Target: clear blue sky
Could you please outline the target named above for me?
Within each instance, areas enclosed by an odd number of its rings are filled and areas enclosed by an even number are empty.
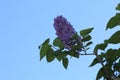
[[[113,31],[109,31],[105,32],[105,27],[107,23],[108,20],[116,13],[115,8],[116,6],[119,2],[119,0],[0,0],[0,80],[95,80],[95,78],[97,71],[100,67],[100,65],[96,65],[95,67],[90,68],[88,67],[92,60],[93,60],[94,56],[82,56],[78,59],[73,58],[71,59],[67,70],[64,69],[61,63],[57,62],[57,60],[56,60],[51,63],[47,63],[45,58],[40,63],[39,58],[39,51],[38,47],[43,41],[49,37],[51,38],[51,42],[56,37],[54,28],[53,27],[53,19],[58,15],[62,15],[68,19],[74,27],[76,31],[87,28],[91,27],[95,28],[92,34],[94,43],[91,47],[92,48],[92,50],[96,43],[100,43],[105,39],[109,37],[112,32]]]

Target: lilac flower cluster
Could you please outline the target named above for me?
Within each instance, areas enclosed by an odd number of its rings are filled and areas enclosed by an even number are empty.
[[[75,33],[74,29],[70,23],[63,17],[61,16],[57,16],[54,20],[54,27],[56,31],[57,36],[63,41],[69,41],[70,37],[74,35]]]
[[[67,20],[67,19],[62,16],[57,16],[54,20],[54,27],[56,31],[56,35],[59,36],[57,37],[61,39],[63,43],[65,48],[69,50],[71,49],[71,46],[74,46],[76,42],[76,40],[71,40],[71,37],[76,34],[76,33],[73,27]],[[79,41],[81,41],[81,38],[79,38]]]

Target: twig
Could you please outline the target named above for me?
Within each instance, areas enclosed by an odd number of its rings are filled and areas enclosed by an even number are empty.
[[[92,53],[93,54],[79,54],[82,55],[96,55]]]
[[[109,76],[109,75],[106,69],[105,70],[105,65],[104,65],[102,60],[101,59],[98,55],[97,52],[95,54],[98,59],[98,60],[102,66],[103,67],[103,71],[105,74],[105,76],[107,80],[111,80],[111,76]]]

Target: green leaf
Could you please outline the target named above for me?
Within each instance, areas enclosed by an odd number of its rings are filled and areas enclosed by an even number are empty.
[[[40,60],[42,60],[43,56],[44,58],[46,54],[50,47],[50,45],[49,45],[46,43],[42,45],[40,49]]]
[[[55,58],[54,52],[52,48],[51,48],[47,51],[46,56],[47,62],[52,62]]]
[[[97,75],[96,80],[98,80],[103,77],[105,76],[104,73],[103,68],[102,68],[98,71]]]
[[[109,39],[105,41],[107,43],[116,44],[120,43],[120,30],[116,32],[109,38]]]
[[[64,68],[67,69],[68,65],[68,58],[64,58],[62,61]]]
[[[42,45],[47,44],[51,41],[50,40],[49,38],[47,39],[39,46],[37,47],[40,49]]]
[[[99,63],[98,59],[96,58],[95,58],[92,63],[91,63],[89,67],[91,67],[97,64],[98,63]]]
[[[119,3],[116,8],[116,10],[119,10],[120,12],[120,3]]]
[[[69,54],[71,57],[79,58],[80,54],[79,56],[79,52],[78,54],[75,50],[71,50],[70,49]]]
[[[51,41],[50,40],[49,38],[45,40],[42,45],[47,44]]]
[[[85,47],[90,46],[93,42],[92,43],[91,41],[87,43]]]
[[[94,52],[97,52],[99,48],[101,50],[105,50],[105,48],[106,48],[108,44],[107,43],[103,43],[101,44],[97,44],[94,49]]]
[[[75,50],[80,50],[82,47],[82,45],[78,44],[77,45],[70,47],[73,49],[71,50],[77,51]]]
[[[108,78],[112,77],[110,76],[114,74],[114,72],[112,68],[113,68],[113,65],[111,64],[105,64],[104,67],[104,73],[103,77]],[[112,80],[114,80],[113,78]]]
[[[53,45],[59,47],[61,49],[65,48],[64,47],[63,42],[62,44],[62,40],[57,37],[53,42]]]
[[[111,49],[107,50],[107,51],[104,57],[105,57],[108,63],[112,63],[118,59],[120,58],[120,48],[118,49]]]
[[[119,19],[115,16],[111,18],[107,24],[106,31],[109,27],[110,29],[118,25],[117,20]]]
[[[73,35],[70,39],[74,40],[79,38],[78,34],[77,33]]]
[[[89,28],[87,29],[81,30],[80,33],[81,36],[84,37],[90,33],[94,28]]]
[[[120,13],[116,13],[117,18],[118,16],[118,22],[117,20],[119,27],[120,25]]]
[[[120,25],[120,13],[117,13],[116,16],[114,16],[108,21],[106,29],[107,31],[108,28],[111,29],[119,25]]]
[[[113,67],[115,71],[119,71],[120,73],[120,63],[115,63]]]
[[[85,36],[87,37],[82,37],[84,38],[80,41],[85,42],[91,40],[92,37],[89,35]]]
[[[55,52],[57,60],[60,61],[67,56],[67,53],[63,52],[59,50]]]

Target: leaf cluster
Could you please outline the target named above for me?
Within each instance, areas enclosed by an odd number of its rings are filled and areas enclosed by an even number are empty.
[[[82,30],[79,32],[79,36],[76,32],[76,34],[72,36],[71,40],[74,40],[78,42],[74,43],[74,47],[72,44],[71,49],[66,49],[64,45],[62,40],[58,38],[58,37],[54,39],[53,44],[50,44],[50,40],[49,38],[44,41],[39,47],[40,51],[40,60],[42,60],[45,56],[47,61],[47,62],[51,62],[55,60],[55,59],[62,63],[64,68],[67,69],[67,68],[69,64],[69,58],[68,56],[76,58],[80,58],[80,55],[95,55],[96,57],[92,62],[89,67],[92,67],[96,65],[97,64],[101,64],[101,67],[98,72],[96,78],[96,80],[100,80],[102,77],[105,80],[120,80],[120,47],[116,48],[118,49],[109,48],[110,43],[111,44],[115,45],[119,45],[120,43],[120,30],[118,30],[114,33],[112,34],[110,38],[104,40],[103,43],[99,44],[96,45],[93,51],[93,54],[88,54],[87,52],[89,48],[90,50],[90,46],[93,42],[91,41],[92,37],[90,34],[94,28],[90,28]],[[116,16],[111,17],[106,26],[106,30],[115,28],[120,26],[120,14],[119,12],[114,15]],[[120,11],[120,3],[119,3],[116,8],[116,10]],[[79,42],[78,38],[82,39]]]
[[[65,49],[64,45],[61,39],[58,38],[58,37],[54,39],[53,44],[50,44],[50,40],[49,38],[47,39],[41,44],[40,49],[40,60],[42,60],[45,56],[47,61],[47,62],[51,62],[55,60],[56,59],[60,62],[62,61],[63,66],[66,70],[67,69],[69,61],[69,60],[68,56],[72,57],[79,58],[80,55],[79,50],[80,52],[85,51],[83,52],[87,51],[87,47],[91,45],[93,43],[89,40],[91,40],[91,36],[89,35],[90,33],[93,29],[94,28],[90,28],[86,29],[80,31],[81,38],[77,33],[71,37],[72,42],[73,40],[78,41],[73,45],[75,46],[71,46],[71,49],[67,50],[69,49]],[[77,40],[80,39],[82,40]],[[82,44],[85,43],[87,44]]]
[[[108,44],[112,44],[116,45],[120,44],[120,30],[117,31],[111,35],[112,36],[108,39],[104,40],[104,42],[100,44],[97,44],[94,49],[94,54],[95,52],[96,57],[90,65],[90,67],[95,66],[97,64],[101,64],[102,66],[99,70],[97,76],[96,75],[96,80],[98,80],[102,78],[109,80],[119,80],[120,78],[120,47],[117,49],[110,48],[108,47],[108,49],[105,48],[108,46],[110,45]],[[107,24],[106,29],[106,30],[115,28],[116,27],[120,26],[120,13],[116,13],[116,15],[111,18],[110,19]],[[118,4],[118,7],[117,5],[116,10],[120,10],[120,4]],[[98,54],[99,50],[103,51],[100,53],[102,54]]]

